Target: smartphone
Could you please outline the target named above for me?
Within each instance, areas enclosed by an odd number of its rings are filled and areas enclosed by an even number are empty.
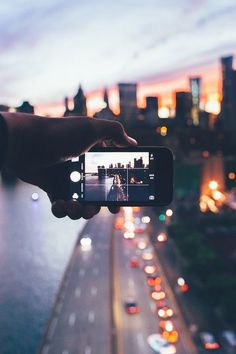
[[[173,156],[171,151],[164,147],[137,147],[127,148],[108,147],[104,148],[95,148],[78,157],[72,159],[70,163],[69,180],[70,178],[70,198],[75,199],[82,203],[94,204],[104,206],[114,205],[121,206],[166,206],[172,201],[173,193]]]

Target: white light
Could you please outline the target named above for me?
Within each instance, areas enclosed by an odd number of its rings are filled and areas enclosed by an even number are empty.
[[[74,159],[73,157],[71,161],[74,162],[78,162],[79,161],[79,157],[75,157]]]
[[[81,174],[77,171],[73,171],[72,173],[71,171],[70,178],[72,182],[79,182],[81,178]]]
[[[181,277],[180,276],[177,280],[177,284],[180,286],[181,286],[185,285],[185,280]]]
[[[158,112],[159,118],[168,118],[170,114],[170,111],[168,107],[161,107]]]
[[[173,210],[171,209],[167,209],[166,211],[166,215],[169,217],[171,217],[173,214]]]
[[[79,197],[77,193],[75,193],[72,195],[72,199],[78,199]]]
[[[151,220],[149,216],[143,216],[141,220],[142,220],[142,223],[146,224],[150,223]]]
[[[92,245],[92,241],[90,237],[83,237],[83,239],[82,237],[80,241],[81,249],[84,250],[90,250]]]
[[[38,193],[34,192],[34,194],[33,192],[31,197],[33,201],[37,201],[39,198],[39,197]]]

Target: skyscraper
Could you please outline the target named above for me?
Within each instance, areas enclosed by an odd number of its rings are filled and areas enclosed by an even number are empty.
[[[221,58],[222,72],[222,92],[221,113],[221,117],[223,125],[225,131],[231,132],[236,130],[236,121],[235,102],[236,98],[235,83],[236,77],[235,73],[236,73],[233,69],[233,56],[229,56]]]
[[[82,89],[81,85],[80,84],[78,91],[74,97],[73,99],[74,105],[74,107],[71,111],[69,108],[69,104],[68,106],[69,100],[67,96],[65,99],[65,109],[64,116],[69,116],[73,115],[82,116],[86,116],[87,114],[86,98]]]
[[[149,96],[147,97],[146,98],[146,107],[144,110],[144,112],[145,122],[149,125],[154,127],[157,126],[158,122],[158,97]]]
[[[199,112],[200,108],[201,90],[201,78],[199,77],[193,77],[189,79],[190,89],[191,96],[192,106],[191,112],[192,124],[197,125],[199,124]]]
[[[191,109],[192,107],[191,96],[190,92],[186,92],[184,91],[182,92],[176,92],[176,123],[177,127],[183,127],[191,124]]]
[[[28,113],[33,114],[34,112],[34,106],[31,105],[28,101],[24,101],[21,106],[17,107],[16,110],[17,112]]]
[[[137,117],[138,112],[137,105],[137,84],[135,83],[122,83],[118,84],[119,91],[120,109],[120,113],[121,119],[124,123],[128,123],[136,119]]]

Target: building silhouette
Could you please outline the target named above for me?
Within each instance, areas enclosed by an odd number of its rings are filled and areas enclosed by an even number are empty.
[[[201,78],[199,77],[191,77],[189,80],[190,91],[191,95],[191,105],[192,103],[191,116],[192,124],[197,125],[199,124],[199,115],[200,109],[201,89]]]
[[[236,130],[236,72],[233,68],[233,56],[229,56],[221,58],[222,74],[222,93],[221,112],[220,116],[222,121],[224,130],[227,132],[231,132]]]
[[[17,107],[16,106],[16,111],[21,113],[25,113],[34,114],[34,106],[29,103],[28,101],[24,101],[21,106]]]
[[[146,99],[146,107],[142,110],[144,117],[145,122],[151,127],[156,127],[158,124],[158,97],[154,96],[147,96]]]
[[[176,123],[177,127],[181,127],[179,128],[189,125],[191,125],[191,113],[192,105],[191,98],[191,94],[192,93],[183,91],[184,92],[176,92]]]
[[[85,96],[82,88],[80,84],[77,92],[73,99],[73,104],[74,106],[72,110],[69,109],[69,100],[67,96],[65,99],[65,109],[64,116],[72,116],[70,115],[77,116],[87,116],[87,111],[86,98]]]
[[[138,115],[137,100],[137,84],[135,83],[119,83],[118,86],[119,91],[120,109],[120,117],[122,122],[126,124],[130,123],[135,120],[136,120]]]
[[[104,103],[105,107],[103,108],[98,112],[94,114],[94,117],[100,119],[112,120],[116,120],[117,118],[117,117],[111,109],[109,103],[109,99],[107,89],[105,89],[104,92]]]

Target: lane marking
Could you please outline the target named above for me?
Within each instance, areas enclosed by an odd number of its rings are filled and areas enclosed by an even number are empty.
[[[48,345],[46,345],[43,347],[42,354],[48,354],[49,352],[49,350],[50,346]]]
[[[91,294],[92,296],[96,296],[97,294],[97,287],[93,286],[91,289]]]
[[[83,277],[85,274],[85,270],[84,269],[80,269],[79,272],[79,276]]]
[[[93,323],[95,319],[95,315],[94,311],[90,311],[88,315],[88,321],[89,323]]]
[[[79,298],[81,294],[81,290],[80,287],[77,287],[74,292],[75,297],[78,298]]]
[[[94,267],[93,270],[93,274],[96,275],[100,272],[99,271],[97,267]]]
[[[91,354],[92,352],[92,351],[91,347],[87,345],[85,348],[85,352],[83,353],[87,354]]]
[[[51,339],[55,331],[56,326],[58,321],[58,318],[54,318],[50,326],[49,330],[48,337]]]
[[[76,319],[76,314],[75,313],[71,313],[69,317],[69,318],[68,322],[69,326],[73,327],[75,325]]]
[[[153,313],[156,314],[156,307],[155,303],[151,301],[150,304],[150,308]]]
[[[129,278],[128,281],[128,286],[132,288],[134,288],[135,284],[134,285],[134,280],[131,278]]]
[[[139,333],[135,336],[137,337],[137,341],[139,346],[143,347],[145,343],[144,338],[142,333]]]

